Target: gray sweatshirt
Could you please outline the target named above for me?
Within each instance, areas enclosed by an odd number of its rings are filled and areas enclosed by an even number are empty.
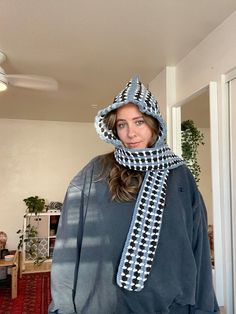
[[[71,181],[66,194],[57,234],[57,238],[54,252],[51,276],[51,285],[52,301],[49,307],[49,313],[66,314],[185,314],[202,314],[219,313],[219,311],[212,284],[212,273],[207,229],[206,210],[201,196],[198,190],[192,175],[186,166],[181,166],[170,171],[167,184],[167,194],[160,236],[151,271],[143,289],[139,292],[133,292],[122,289],[116,284],[116,277],[121,255],[132,217],[135,201],[129,202],[120,202],[112,201],[106,181],[96,179],[101,170],[100,157],[96,157]]]

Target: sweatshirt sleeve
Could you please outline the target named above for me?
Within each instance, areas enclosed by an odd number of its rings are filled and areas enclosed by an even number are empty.
[[[195,258],[197,270],[197,282],[195,300],[195,305],[191,309],[191,314],[203,314],[220,313],[219,309],[215,295],[212,280],[212,269],[211,264],[209,242],[208,238],[207,223],[207,214],[204,202],[200,193],[198,193],[198,200],[195,207],[194,214],[194,220],[193,243],[193,251]]]
[[[83,230],[84,218],[86,215],[88,194],[90,188],[92,175],[90,169],[92,167],[85,167],[72,181],[67,191],[65,198],[57,232],[57,236],[53,256],[51,275],[51,289],[52,301],[49,307],[48,314],[76,314],[76,309],[74,303],[74,298],[76,287],[78,268]]]

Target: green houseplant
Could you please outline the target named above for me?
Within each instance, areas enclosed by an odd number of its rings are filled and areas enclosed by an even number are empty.
[[[199,176],[201,171],[198,161],[197,154],[198,156],[198,149],[199,145],[204,145],[204,134],[198,130],[198,129],[195,125],[193,120],[186,120],[181,123],[181,140],[182,152],[182,156],[188,166],[194,177],[197,184],[198,184],[200,180]]]
[[[17,232],[18,235],[19,233],[19,237],[18,250],[21,250],[23,247],[23,243],[25,243],[25,252],[34,263],[35,265],[39,265],[44,262],[47,258],[48,257],[44,257],[39,254],[39,248],[40,240],[38,237],[37,239],[38,235],[37,227],[33,226],[29,223],[26,227],[24,231],[22,230],[24,229],[19,229]]]
[[[26,211],[24,215],[24,219],[26,218],[27,219],[27,223],[26,227],[18,230],[16,234],[19,234],[19,239],[18,248],[19,250],[23,248],[23,244],[25,244],[25,252],[28,256],[30,260],[34,261],[34,264],[39,265],[45,261],[48,257],[42,256],[40,254],[39,250],[39,246],[41,241],[39,237],[38,236],[38,227],[39,221],[38,219],[37,226],[31,224],[31,219],[33,214],[37,215],[37,214],[42,212],[44,210],[45,204],[45,200],[42,198],[37,197],[39,196],[31,196],[23,200],[27,206]]]
[[[37,196],[31,196],[23,200],[25,203],[27,207],[29,213],[33,213],[37,215],[37,214],[42,212],[44,209],[45,203],[45,199],[41,198],[40,198]]]

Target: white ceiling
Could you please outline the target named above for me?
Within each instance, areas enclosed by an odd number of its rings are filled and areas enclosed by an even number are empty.
[[[59,90],[55,92],[46,92],[29,90],[10,86],[7,91],[0,93],[0,118],[13,118],[86,122],[93,121],[97,108],[93,109],[91,105],[95,104],[102,107],[110,103],[131,76],[136,73],[140,74],[141,79],[146,85],[167,65],[174,65],[181,59],[236,9],[236,0],[85,0],[9,0],[0,2],[0,48],[7,56],[7,61],[2,65],[7,73],[47,75],[55,78],[59,84]]]

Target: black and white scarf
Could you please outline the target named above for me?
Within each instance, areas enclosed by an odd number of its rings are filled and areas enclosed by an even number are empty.
[[[116,161],[120,164],[132,170],[145,172],[145,176],[137,198],[130,226],[122,254],[117,274],[117,284],[121,287],[130,291],[138,291],[142,290],[150,272],[157,247],[160,234],[166,194],[168,174],[170,170],[184,164],[183,160],[176,156],[165,143],[166,135],[166,125],[160,114],[157,102],[155,98],[144,86],[137,77],[133,77],[128,83],[123,91],[116,97],[111,105],[104,109],[98,112],[95,122],[96,129],[101,138],[109,143],[112,143],[116,148],[114,153]],[[118,108],[128,103],[133,103],[137,105],[140,111],[150,115],[157,119],[160,125],[160,130],[158,139],[154,147],[142,149],[129,149],[124,147],[118,138],[116,138],[112,131],[107,129],[103,119],[107,113]]]

